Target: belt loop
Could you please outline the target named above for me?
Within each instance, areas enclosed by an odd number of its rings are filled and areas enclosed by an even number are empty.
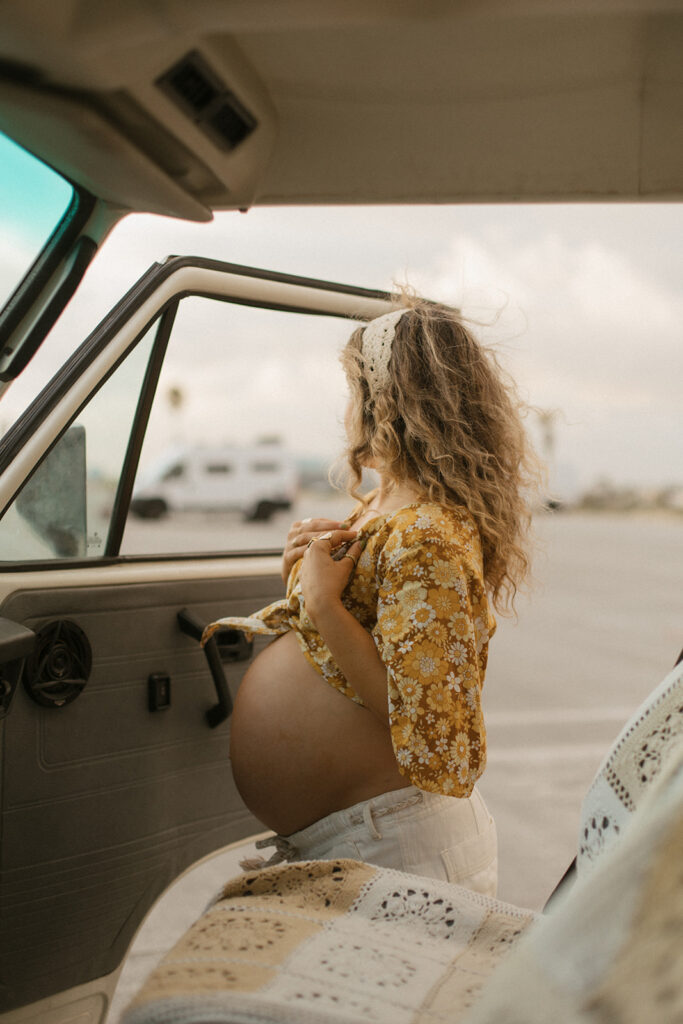
[[[363,809],[363,819],[373,839],[378,841],[382,839],[382,835],[377,828],[372,813],[372,806],[370,801],[367,801]]]

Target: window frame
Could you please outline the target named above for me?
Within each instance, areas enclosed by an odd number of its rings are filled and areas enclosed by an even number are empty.
[[[350,311],[325,308],[322,293],[359,299],[358,316],[372,317],[386,311],[393,298],[388,292],[261,269],[201,257],[169,256],[164,262],[153,264],[122,298],[58,371],[0,441],[0,478],[14,466],[21,454],[67,398],[71,390],[137,313],[178,274],[180,279],[176,288],[166,289],[166,296],[137,329],[135,335],[57,431],[34,464],[0,504],[0,520],[22,488],[80,413],[126,358],[156,321],[158,326],[130,429],[128,442],[116,492],[104,554],[87,558],[0,562],[0,572],[59,570],[104,565],[224,558],[260,558],[279,555],[282,548],[125,555],[119,554],[125,528],[142,446],[166,349],[179,303],[185,297],[199,297],[240,305],[308,315],[336,316],[344,320],[352,315]],[[185,270],[207,271],[321,292],[320,304],[258,299],[200,288],[182,287],[182,277]]]

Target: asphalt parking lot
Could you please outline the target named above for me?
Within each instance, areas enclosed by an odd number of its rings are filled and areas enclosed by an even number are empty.
[[[683,577],[683,518],[658,515],[574,514],[543,515],[535,522],[538,539],[534,589],[519,601],[517,621],[502,619],[492,644],[484,696],[489,739],[489,761],[480,788],[497,822],[499,839],[500,899],[540,909],[574,855],[581,799],[603,756],[627,718],[670,669],[683,645],[680,581]],[[241,851],[223,852],[177,883],[155,909],[138,936],[123,973],[108,1023],[113,1024],[147,972],[199,913],[217,888],[236,872]],[[272,523],[255,526],[263,547],[281,542],[291,517],[285,512]],[[170,521],[161,525],[142,523],[131,529],[144,531],[147,544],[154,534],[162,551],[173,533],[184,525]],[[226,547],[228,524],[214,517],[217,546]],[[203,525],[204,544],[211,525]]]

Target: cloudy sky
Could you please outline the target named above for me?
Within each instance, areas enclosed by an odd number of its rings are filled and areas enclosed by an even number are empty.
[[[683,433],[681,423],[683,368],[681,272],[682,206],[654,204],[622,205],[554,205],[265,209],[217,215],[212,224],[194,225],[157,217],[132,215],[116,227],[24,383],[18,381],[1,401],[0,416],[5,427],[35,388],[150,264],[170,253],[202,255],[280,271],[379,288],[406,282],[428,296],[457,304],[478,323],[481,339],[495,347],[531,405],[555,412],[557,458],[563,488],[586,487],[603,477],[621,484],[660,485],[683,484]],[[265,344],[253,372],[240,374],[240,415],[244,431],[256,434],[262,424],[264,381],[290,445],[299,451],[333,457],[339,434],[339,411],[343,398],[331,404],[324,395],[303,417],[290,398],[302,376],[283,337],[276,347],[291,372],[285,373]],[[187,388],[202,395],[201,367],[185,366]],[[13,261],[6,245],[0,264]],[[530,430],[538,433],[534,414],[529,415]]]

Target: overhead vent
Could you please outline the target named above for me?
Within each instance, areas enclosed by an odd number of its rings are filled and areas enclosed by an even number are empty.
[[[197,51],[192,51],[157,80],[156,84],[216,145],[227,151],[233,150],[253,132],[257,125],[257,120],[239,100]]]

